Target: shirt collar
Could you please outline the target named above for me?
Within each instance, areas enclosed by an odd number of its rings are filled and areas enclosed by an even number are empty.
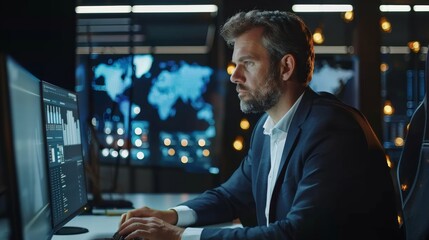
[[[273,130],[273,129],[277,129],[285,133],[287,133],[291,122],[299,105],[304,94],[304,92],[295,102],[293,105],[279,121],[276,125],[270,116],[269,115],[265,122],[263,126],[265,135],[271,135]]]

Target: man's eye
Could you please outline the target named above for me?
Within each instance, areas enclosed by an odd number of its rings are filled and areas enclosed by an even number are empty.
[[[255,64],[253,62],[249,61],[245,61],[244,64],[246,66],[252,66]]]

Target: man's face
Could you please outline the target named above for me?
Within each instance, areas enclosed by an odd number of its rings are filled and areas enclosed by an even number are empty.
[[[232,61],[237,66],[230,78],[231,82],[235,83],[240,103],[241,110],[245,113],[266,111],[276,105],[279,100],[281,93],[281,83],[279,69],[271,65],[268,52],[262,43],[262,38],[263,28],[254,28],[244,33],[235,39]]]

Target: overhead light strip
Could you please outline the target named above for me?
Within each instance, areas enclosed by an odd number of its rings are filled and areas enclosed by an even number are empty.
[[[215,5],[136,5],[132,7],[132,12],[137,13],[217,13],[218,9],[219,8]]]
[[[209,52],[209,48],[206,46],[152,46],[154,47],[146,46],[136,46],[132,47],[126,46],[112,46],[110,47],[77,47],[76,53],[80,55],[91,54],[110,54],[108,55],[117,54],[132,54],[130,53],[137,54],[206,54]]]
[[[216,5],[211,4],[205,5],[133,5],[135,6],[127,5],[121,5],[99,6],[79,6],[74,9],[77,14],[87,14],[110,13],[163,13],[217,13],[218,9]]]
[[[347,46],[314,46],[314,50],[316,54],[349,54],[349,47]]]
[[[291,7],[294,12],[340,12],[353,11],[353,6],[348,4],[296,4]],[[380,5],[378,9],[382,12],[409,12],[413,9],[416,12],[429,12],[429,5],[414,5],[412,9],[410,5]]]
[[[206,46],[138,46],[131,47],[127,46],[122,46],[88,47],[84,47],[80,46],[82,47],[77,47],[76,54],[128,54],[132,53],[137,54],[149,54],[147,53],[156,54],[206,54],[209,52],[209,48]],[[353,54],[353,46],[315,46],[315,52],[318,54]],[[380,46],[380,54],[410,54],[410,49],[406,46]],[[428,47],[422,47],[421,53],[426,54],[428,53]]]
[[[75,12],[78,14],[85,14],[104,13],[131,13],[132,9],[132,6],[128,5],[110,5],[108,6],[78,6],[75,8]]]
[[[406,46],[381,46],[380,49],[381,54],[408,54],[410,53],[410,49]]]
[[[379,5],[381,6],[379,8],[381,12],[410,12],[411,10],[411,9],[410,5]]]
[[[125,13],[202,13],[217,13],[218,9],[217,5],[210,4],[208,5],[137,5],[133,6],[129,5],[117,5],[95,6],[77,6],[74,11],[78,14],[82,14]],[[294,12],[340,12],[353,11],[353,6],[349,4],[296,4],[291,7]],[[380,5],[379,9],[382,12],[411,12],[411,5]],[[429,12],[429,5],[414,5],[412,9],[416,12]]]
[[[342,12],[353,11],[353,6],[349,4],[296,4],[292,6],[292,10],[295,12]]]
[[[417,12],[429,12],[429,5],[415,5],[413,8],[414,11]]]

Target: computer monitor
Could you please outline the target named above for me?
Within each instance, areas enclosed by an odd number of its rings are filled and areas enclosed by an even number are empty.
[[[9,200],[8,191],[8,184],[6,181],[6,165],[5,160],[2,153],[2,149],[0,147],[0,239],[11,239],[10,218],[8,211]],[[1,145],[3,143],[1,142],[0,142]]]
[[[47,174],[47,166],[45,160],[44,138],[40,92],[40,81],[9,56],[0,54],[0,132],[0,157],[5,166],[3,170],[8,184],[6,191],[8,196],[5,204],[8,204],[8,218],[7,223],[10,229],[9,235],[9,239],[24,240],[38,239],[43,240],[50,239],[52,235],[51,215]]]
[[[47,82],[42,81],[41,87],[43,96],[44,122],[46,137],[46,149],[48,158],[52,211],[54,232],[59,235],[80,233],[88,231],[86,229],[71,227],[63,227],[67,222],[84,210],[88,201],[87,196],[85,173],[85,169],[83,157],[77,95],[73,92]]]

